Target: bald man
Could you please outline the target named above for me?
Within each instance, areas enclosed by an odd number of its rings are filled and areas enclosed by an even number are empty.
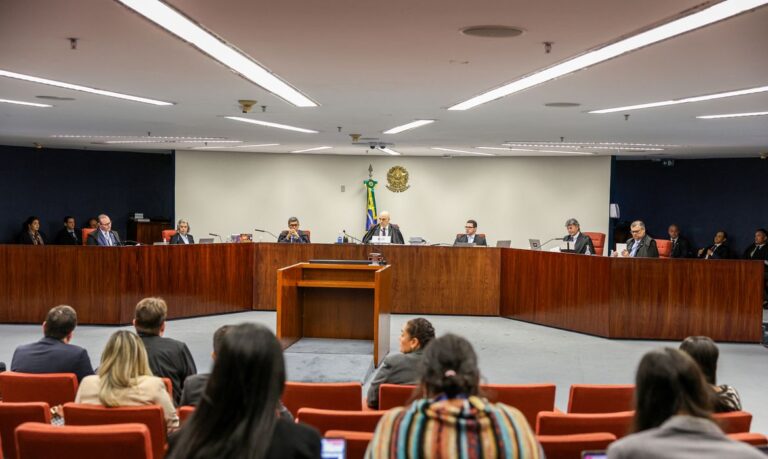
[[[404,238],[398,226],[390,223],[390,215],[388,211],[381,211],[378,216],[378,223],[369,229],[362,240],[364,244],[368,244],[374,236],[391,237],[391,244],[404,244]]]

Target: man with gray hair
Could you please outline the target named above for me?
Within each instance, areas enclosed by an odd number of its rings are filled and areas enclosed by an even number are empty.
[[[563,241],[572,243],[571,246],[574,253],[591,255],[595,254],[595,250],[592,239],[580,231],[580,223],[574,218],[570,218],[565,223],[568,234],[563,239]]]
[[[635,220],[630,226],[632,237],[627,241],[626,248],[620,256],[624,257],[653,258],[658,258],[659,255],[655,240],[646,234],[645,224],[639,220]]]
[[[378,236],[384,238],[388,238],[392,244],[404,244],[404,238],[400,230],[398,225],[390,223],[390,215],[388,211],[381,211],[378,215],[378,223],[370,228],[364,236],[362,240],[364,244],[369,244],[374,236]]]

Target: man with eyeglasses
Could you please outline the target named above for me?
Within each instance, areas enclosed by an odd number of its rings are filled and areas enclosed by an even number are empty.
[[[299,230],[299,220],[295,217],[290,217],[288,221],[288,229],[281,232],[278,237],[278,243],[310,243],[310,237],[308,233]]]
[[[473,244],[479,246],[487,246],[487,242],[485,236],[476,233],[477,229],[477,222],[472,219],[466,221],[465,228],[465,234],[458,235],[454,241],[454,245],[461,243],[465,243]]]
[[[650,258],[658,258],[659,255],[655,240],[646,234],[645,224],[642,221],[639,220],[632,222],[630,228],[632,236],[627,242],[626,249],[621,252],[621,257]]]
[[[112,231],[112,225],[110,217],[104,214],[98,216],[99,227],[88,235],[87,241],[87,245],[96,246],[119,246],[123,245],[116,231]]]

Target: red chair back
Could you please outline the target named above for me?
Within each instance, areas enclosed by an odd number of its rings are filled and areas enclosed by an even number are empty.
[[[346,459],[363,459],[368,446],[373,436],[373,433],[367,432],[361,432],[337,430],[326,431],[325,438],[342,438],[346,440]]]
[[[345,411],[327,410],[311,408],[300,408],[296,417],[296,421],[310,425],[318,429],[322,435],[329,430],[358,431],[356,432],[374,432],[376,426],[383,415],[387,411]]]
[[[16,445],[14,434],[15,429],[20,425],[26,422],[36,422],[50,424],[51,420],[50,408],[48,404],[44,402],[30,402],[20,403],[0,402],[0,442],[2,445],[2,453],[6,458],[13,459],[17,458]]]
[[[87,245],[87,243],[88,235],[94,231],[96,230],[93,228],[82,228],[81,233],[82,241],[82,245]]]
[[[590,433],[586,434],[562,435],[546,435],[536,436],[541,445],[547,459],[581,459],[581,451],[598,451],[607,449],[608,445],[617,439],[615,435],[608,433]]]
[[[569,401],[567,413],[607,413],[627,411],[633,410],[634,385],[601,385],[575,384],[570,387]]]
[[[592,241],[595,248],[595,255],[604,255],[604,250],[606,237],[605,233],[591,232],[584,232],[584,234],[590,237]]]
[[[733,411],[735,412],[715,413],[713,415],[714,420],[719,424],[724,433],[731,434],[749,432],[751,427],[752,415],[751,413],[743,411]]]
[[[568,435],[588,433],[610,433],[619,438],[629,434],[634,414],[633,410],[624,412],[584,414],[571,414],[548,412],[539,413],[536,426],[536,435]]]
[[[657,247],[659,254],[659,258],[670,258],[672,249],[672,244],[670,240],[665,240],[655,239]]]
[[[182,424],[188,420],[189,418],[194,412],[196,408],[195,406],[182,406],[178,408],[178,414],[180,422],[180,424]]]
[[[76,374],[70,373],[31,374],[5,371],[0,374],[0,391],[4,402],[45,402],[52,406],[61,405],[75,400],[78,384]]]
[[[16,439],[18,446],[19,458],[28,459],[97,459],[115,457],[122,459],[152,459],[153,455],[150,443],[150,435],[146,426],[137,423],[103,426],[55,426],[37,423],[25,423],[16,430]]]
[[[487,397],[489,401],[502,403],[513,407],[522,412],[531,426],[535,426],[538,413],[544,411],[554,411],[555,407],[556,384],[527,384],[493,385],[487,384],[480,386],[481,393]]]
[[[362,411],[362,386],[359,382],[349,383],[310,383],[286,382],[282,400],[285,407],[295,416],[301,407],[337,410]]]
[[[111,407],[105,407],[98,405],[68,403],[63,406],[66,425],[79,426],[108,425],[130,423],[137,423],[145,425],[149,432],[154,457],[161,458],[165,456],[166,442],[166,428],[163,409],[158,405]]]
[[[758,433],[746,432],[736,433],[727,435],[730,439],[741,442],[749,444],[753,446],[763,446],[768,445],[768,437],[762,434]]]
[[[166,230],[162,230],[162,241],[165,242],[170,242],[171,238],[176,234],[176,230],[174,229],[168,229]]]
[[[405,406],[413,399],[420,398],[420,394],[414,395],[417,390],[417,386],[412,385],[381,384],[379,387],[379,410],[386,410],[401,406]]]
[[[171,379],[166,377],[164,377],[160,379],[162,379],[165,385],[168,394],[171,400],[173,400],[173,387]]]

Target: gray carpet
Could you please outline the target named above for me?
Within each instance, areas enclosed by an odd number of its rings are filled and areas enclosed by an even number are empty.
[[[373,345],[372,341],[352,340],[341,340],[310,338],[304,338],[285,350],[286,370],[288,380],[300,382],[357,382],[364,383],[374,370],[373,363]]]

